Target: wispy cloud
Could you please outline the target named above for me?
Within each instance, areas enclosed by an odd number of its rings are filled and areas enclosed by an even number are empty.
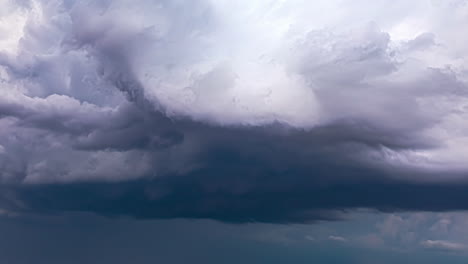
[[[332,235],[327,238],[332,241],[343,242],[347,242],[347,239],[343,237],[339,236],[334,236]]]
[[[467,251],[468,249],[468,245],[460,243],[453,242],[440,240],[427,240],[421,242],[421,246],[427,249],[435,250],[452,251]]]

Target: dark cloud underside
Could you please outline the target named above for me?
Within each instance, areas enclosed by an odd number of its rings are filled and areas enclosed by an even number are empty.
[[[58,213],[68,211],[86,211],[109,216],[126,215],[142,218],[208,218],[232,222],[304,222],[339,219],[348,211],[359,207],[386,211],[413,210],[436,211],[468,209],[467,199],[468,112],[466,67],[468,39],[461,36],[467,22],[467,2],[454,0],[449,3],[418,1],[377,4],[334,1],[313,4],[306,1],[275,2],[261,1],[253,7],[246,1],[101,1],[6,1],[0,27],[0,84],[0,209],[13,214]],[[331,13],[319,10],[342,10]]]

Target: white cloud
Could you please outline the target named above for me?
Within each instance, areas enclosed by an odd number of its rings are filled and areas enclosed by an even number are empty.
[[[347,239],[343,237],[339,236],[334,236],[332,235],[327,238],[332,241],[343,242],[347,242]]]
[[[437,250],[452,251],[464,251],[468,250],[468,245],[464,244],[447,241],[435,240],[425,240],[427,241],[422,241],[421,244],[424,248],[429,249]]]

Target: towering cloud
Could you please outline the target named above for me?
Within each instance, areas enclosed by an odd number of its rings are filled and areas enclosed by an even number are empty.
[[[202,217],[234,221],[304,221],[339,218],[343,209],[366,207],[384,210],[434,210],[465,209],[468,142],[468,112],[467,81],[468,38],[463,35],[468,21],[468,4],[463,0],[440,1],[289,1],[241,1],[207,0],[185,1],[128,1],[10,0],[3,4],[0,23],[0,176],[3,190],[0,203],[3,209],[21,213],[75,210],[86,210],[104,214],[128,214],[140,217]]]

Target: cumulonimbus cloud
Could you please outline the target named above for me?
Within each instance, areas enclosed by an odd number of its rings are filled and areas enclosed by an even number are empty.
[[[464,1],[383,1],[378,4],[368,1],[261,1],[166,1],[31,1],[7,1],[0,29],[4,37],[0,41],[0,178],[4,185],[3,206],[9,210],[34,211],[88,210],[106,214],[129,214],[141,217],[206,217],[234,221],[300,221],[338,217],[336,211],[348,208],[368,207],[386,210],[406,209],[441,210],[467,208],[457,197],[463,193],[468,167],[464,158],[468,152],[468,128],[465,121],[468,115],[466,66],[468,39],[460,35],[467,24],[468,7]],[[88,192],[95,204],[80,195]],[[430,198],[431,192],[440,200]],[[120,209],[112,206],[121,202]]]

